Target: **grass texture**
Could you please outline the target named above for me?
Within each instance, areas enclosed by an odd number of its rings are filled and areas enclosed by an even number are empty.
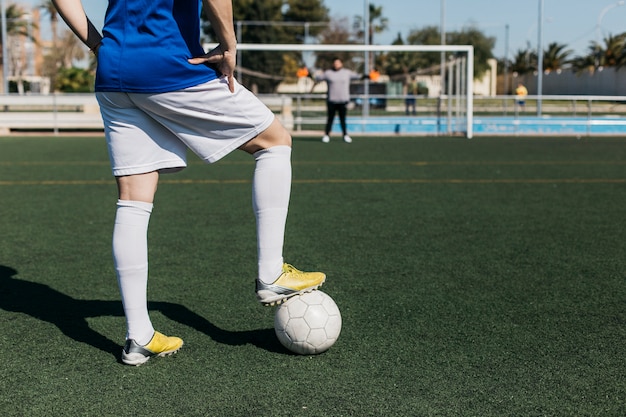
[[[240,151],[207,168],[191,155],[189,167],[181,173],[162,176],[150,225],[150,309],[156,329],[185,339],[185,347],[173,357],[153,359],[141,367],[128,367],[118,362],[125,329],[110,252],[110,239],[117,195],[102,137],[0,137],[0,414],[8,416],[398,416],[626,416],[626,142],[621,138],[359,138],[351,146],[336,140],[323,145],[317,137],[294,139],[292,195],[284,257],[299,268],[325,271],[329,278],[322,290],[334,298],[343,314],[343,331],[336,345],[319,356],[296,356],[282,348],[273,332],[273,309],[259,306],[253,294],[256,265],[255,229],[250,200],[253,159]]]

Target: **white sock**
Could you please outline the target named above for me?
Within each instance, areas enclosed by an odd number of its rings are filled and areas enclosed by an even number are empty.
[[[257,223],[258,275],[260,280],[266,283],[273,283],[282,272],[284,235],[290,195],[291,183],[291,146],[275,146],[270,148],[256,152],[254,155],[256,162],[253,181],[253,206]]]
[[[154,330],[148,314],[147,300],[148,264],[147,231],[153,204],[138,201],[118,200],[113,235],[113,256],[124,310],[127,324],[127,339],[134,339],[139,345],[145,345],[151,340]]]

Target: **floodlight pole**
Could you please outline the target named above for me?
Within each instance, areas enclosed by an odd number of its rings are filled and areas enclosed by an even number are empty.
[[[509,52],[509,26],[508,22],[505,26],[505,38],[504,61],[504,76],[503,91],[503,95],[508,95],[511,93],[509,85],[509,58],[508,60]],[[507,116],[508,106],[508,100],[503,100],[504,110],[504,115]]]
[[[445,0],[440,0],[441,9],[440,12],[440,43],[442,46],[446,46],[445,22],[446,18],[445,13]],[[440,55],[440,81],[441,85],[440,90],[440,96],[444,94],[445,88],[444,89],[445,72],[445,66],[446,62],[445,57],[445,53],[443,50]]]
[[[538,23],[538,37],[537,54],[538,58],[537,79],[537,116],[541,117],[542,113],[542,101],[543,79],[543,22],[544,4],[544,0],[539,0]]]
[[[8,94],[8,67],[7,44],[7,28],[6,9],[4,0],[0,0],[1,25],[2,27],[1,33],[2,41],[2,64],[3,70],[2,69],[3,82],[3,94]]]

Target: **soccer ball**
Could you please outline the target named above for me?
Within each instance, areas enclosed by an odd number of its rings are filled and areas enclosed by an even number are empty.
[[[278,308],[275,314],[274,324],[276,335],[283,346],[295,353],[306,355],[322,353],[331,347],[336,341],[341,331],[342,321],[340,311],[332,298],[322,291],[316,290],[304,294],[293,296]]]

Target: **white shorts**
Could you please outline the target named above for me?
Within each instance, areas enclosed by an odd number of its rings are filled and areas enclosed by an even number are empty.
[[[235,92],[231,93],[224,77],[200,85],[172,92],[154,94],[149,93],[101,92],[96,93],[104,123],[113,176],[120,176],[138,174],[156,171],[166,172],[176,171],[186,167],[186,148],[190,149],[206,162],[211,163],[218,160],[266,130],[274,120],[274,115],[257,97],[239,83],[235,84]]]

